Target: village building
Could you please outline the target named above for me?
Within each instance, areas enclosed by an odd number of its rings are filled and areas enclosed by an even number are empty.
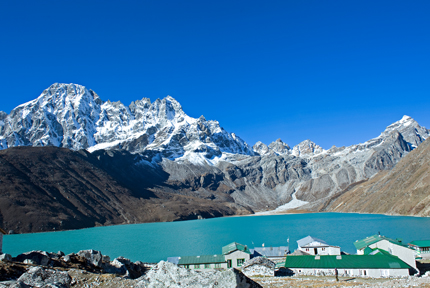
[[[225,257],[227,264],[227,268],[238,268],[242,266],[244,262],[250,259],[251,257],[251,253],[247,246],[234,242],[222,247],[222,254],[226,256]]]
[[[356,247],[358,255],[365,255],[373,252],[374,249],[378,249],[379,252],[383,251],[388,253],[388,254],[396,256],[403,261],[413,268],[417,271],[415,256],[415,250],[408,247],[408,245],[403,244],[401,239],[395,240],[384,236],[378,235],[374,235],[364,239],[355,241],[354,246]]]
[[[263,257],[268,259],[276,263],[280,262],[280,261],[284,262],[285,260],[286,255],[289,254],[289,247],[287,246],[271,247],[266,247],[262,246],[264,247],[255,247],[254,249],[250,249],[252,257],[252,258],[259,257]]]
[[[5,235],[7,234],[4,230],[0,228],[0,254],[2,254],[2,248],[3,234]]]
[[[167,258],[167,261],[189,269],[200,271],[219,269],[238,268],[242,266],[245,262],[251,258],[251,253],[247,246],[234,242],[222,247],[222,254],[192,256],[170,257]]]
[[[430,240],[415,240],[417,241],[413,241],[408,244],[410,248],[414,249],[416,252],[416,258],[421,259],[430,259]]]
[[[302,275],[334,275],[337,268],[338,275],[346,277],[371,277],[375,278],[388,277],[400,277],[409,276],[409,272],[410,266],[408,265],[397,257],[388,254],[378,253],[374,255],[324,255],[292,256],[288,255],[284,265],[286,269],[295,274]]]
[[[305,253],[305,254],[312,255],[339,255],[341,254],[340,247],[327,244],[325,241],[309,236],[306,237],[301,239],[297,241],[298,246],[298,250]]]

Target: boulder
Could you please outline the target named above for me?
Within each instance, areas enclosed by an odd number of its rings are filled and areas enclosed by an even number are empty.
[[[51,258],[49,254],[47,252],[43,251],[39,251],[35,250],[37,251],[33,251],[20,254],[14,258],[15,261],[22,262],[30,264],[42,265],[43,266],[48,266],[50,262]]]
[[[11,255],[10,254],[2,253],[4,254],[0,254],[0,261],[11,261],[12,259]]]
[[[102,268],[105,273],[108,273],[124,275],[127,278],[134,279],[138,278],[144,274],[148,269],[146,265],[140,261],[132,262],[128,259],[123,257],[119,257],[108,263],[104,263]]]
[[[83,257],[90,263],[96,267],[102,268],[102,261],[103,257],[100,251],[92,250],[92,249],[90,250],[82,250],[77,253],[77,255]]]
[[[69,288],[72,280],[67,272],[53,270],[51,269],[46,269],[42,267],[31,267],[29,270],[18,278],[17,283],[23,284],[31,287],[50,287],[65,288]],[[27,287],[25,286],[16,286],[19,287]]]
[[[125,265],[121,262],[116,259],[114,259],[114,260],[108,263],[103,263],[102,268],[104,273],[116,274],[121,275],[126,275],[128,271]]]
[[[275,263],[263,257],[256,257],[246,261],[241,268],[242,272],[247,276],[254,276],[258,275],[263,276],[274,276],[275,272],[275,267],[276,267]]]
[[[143,288],[152,288],[165,287],[178,288],[183,287],[204,288],[208,287],[239,288],[260,288],[261,286],[244,275],[243,273],[236,269],[232,269],[221,271],[212,271],[198,272],[181,267],[169,262],[161,261],[150,271],[138,279],[138,284],[134,287]]]

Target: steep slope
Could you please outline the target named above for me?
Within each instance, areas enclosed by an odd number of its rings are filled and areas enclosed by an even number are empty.
[[[230,202],[211,200],[186,195],[152,192],[153,188],[159,185],[163,186],[166,175],[161,169],[148,167],[141,169],[134,165],[127,165],[137,157],[125,152],[110,152],[93,155],[84,150],[78,151],[53,147],[16,147],[0,151],[0,226],[18,232],[34,232],[73,229],[103,225],[196,219],[199,215],[205,218],[253,212]]]
[[[403,158],[392,170],[380,172],[366,182],[358,184],[348,190],[333,198],[327,206],[322,210],[326,211],[347,212],[374,213],[379,213],[397,215],[405,215],[430,216],[430,140],[426,140],[416,149]]]

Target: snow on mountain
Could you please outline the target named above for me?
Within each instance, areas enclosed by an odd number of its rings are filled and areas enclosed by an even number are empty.
[[[197,119],[188,116],[184,113],[180,104],[171,96],[151,102],[146,98],[132,102],[128,107],[120,102],[102,101],[95,92],[77,84],[63,84],[55,83],[48,88],[36,99],[21,105],[12,110],[8,116],[0,114],[0,149],[16,146],[53,146],[64,147],[76,150],[81,149],[87,149],[93,151],[100,149],[125,149],[131,152],[139,152],[150,151],[172,160],[192,154],[188,159],[192,161],[196,158],[209,159],[220,158],[224,153],[254,155],[253,150],[241,139],[233,133],[229,133],[222,128],[217,121],[207,121],[203,116]]]

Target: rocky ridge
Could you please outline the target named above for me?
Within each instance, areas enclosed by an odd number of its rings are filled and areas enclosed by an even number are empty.
[[[355,185],[346,191],[334,196],[330,202],[321,210],[325,211],[346,212],[375,213],[395,215],[401,215],[430,216],[430,196],[428,192],[430,189],[430,140],[427,140],[399,161],[399,163],[391,170],[380,172],[370,179],[362,183]]]
[[[55,83],[48,88],[36,99],[21,105],[12,110],[8,116],[3,111],[0,117],[0,148],[4,149],[17,146],[52,146],[68,148],[74,150],[87,149],[91,151],[102,149],[123,149],[134,153],[147,151],[151,151],[151,155],[159,155],[164,158],[173,159],[184,157],[191,153],[190,159],[198,161],[199,157],[210,159],[214,157],[221,157],[223,153],[253,155],[253,150],[242,140],[233,133],[226,132],[217,121],[208,121],[202,116],[197,119],[189,117],[184,113],[180,104],[173,98],[168,96],[162,100],[158,99],[152,104],[148,98],[135,101],[126,106],[120,102],[103,101],[95,92],[77,84],[63,84]]]
[[[335,147],[325,150],[310,140],[305,140],[292,148],[280,139],[268,145],[258,142],[252,148],[237,136],[222,129],[217,121],[207,121],[203,116],[197,119],[187,116],[178,102],[170,96],[152,103],[146,98],[134,102],[127,106],[119,102],[103,101],[95,92],[75,84],[57,84],[48,88],[36,99],[15,108],[10,114],[0,113],[0,147],[7,150],[16,146],[57,146],[75,150],[86,149],[97,159],[95,163],[126,188],[145,194],[147,199],[169,199],[174,202],[180,199],[202,199],[216,205],[220,202],[234,213],[245,211],[249,213],[274,209],[281,211],[297,208],[319,211],[336,195],[363,181],[370,179],[380,171],[392,169],[402,158],[429,137],[430,131],[408,116],[390,125],[377,137],[363,143],[346,147]],[[148,174],[156,180],[138,189],[137,183],[148,183]],[[216,215],[227,215],[223,212]]]

